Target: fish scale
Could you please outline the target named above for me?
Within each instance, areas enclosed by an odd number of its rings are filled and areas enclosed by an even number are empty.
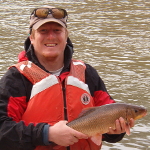
[[[112,103],[114,104],[109,104],[97,107],[93,107],[83,110],[83,111],[78,118],[68,123],[67,125],[72,128],[89,136],[89,137],[93,136],[97,134],[101,134],[109,132],[108,131],[109,127],[112,127],[114,130],[115,128],[115,121],[121,117],[123,117],[125,120],[127,124],[131,118],[135,119],[136,120],[141,118],[145,116],[147,112],[146,108],[139,106],[130,104],[120,103]]]

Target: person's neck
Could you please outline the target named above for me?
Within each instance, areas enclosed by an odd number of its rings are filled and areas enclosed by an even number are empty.
[[[40,63],[44,66],[46,70],[51,71],[55,71],[63,67],[64,65],[64,61],[62,60],[46,60],[44,61],[40,61]]]

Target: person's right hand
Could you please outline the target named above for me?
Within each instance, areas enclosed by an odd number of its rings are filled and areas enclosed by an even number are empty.
[[[71,128],[66,125],[67,123],[67,121],[59,121],[58,123],[54,124],[55,125],[49,127],[49,141],[53,142],[58,145],[68,147],[66,146],[72,145],[77,142],[78,142],[79,139],[87,139],[88,137],[88,136]]]

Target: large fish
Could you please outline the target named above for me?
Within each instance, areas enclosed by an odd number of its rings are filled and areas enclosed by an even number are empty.
[[[130,104],[118,103],[112,103],[114,104],[101,105],[103,106],[95,107],[88,108],[84,110],[83,110],[78,118],[66,124],[70,127],[89,136],[89,137],[93,137],[91,138],[96,144],[94,136],[95,137],[98,135],[100,135],[108,132],[109,131],[109,127],[113,127],[111,128],[115,129],[115,121],[121,117],[125,119],[126,123],[128,124],[130,119],[132,118],[135,120],[139,119],[143,117],[147,114],[147,110],[143,107]],[[100,143],[98,144],[97,142],[98,146]]]

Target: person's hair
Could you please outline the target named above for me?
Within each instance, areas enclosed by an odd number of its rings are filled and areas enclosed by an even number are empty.
[[[34,29],[33,29],[31,29],[30,37],[31,35],[34,39],[35,31]]]

